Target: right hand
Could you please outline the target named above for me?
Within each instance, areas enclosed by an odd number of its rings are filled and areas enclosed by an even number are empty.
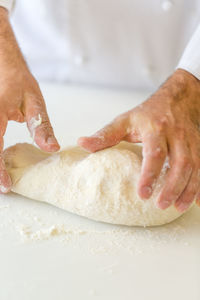
[[[3,146],[3,137],[5,133],[8,121],[13,120],[17,122],[26,122],[29,130],[33,136],[36,143],[43,151],[52,152],[59,150],[59,145],[54,135],[47,113],[45,103],[38,84],[30,72],[18,46],[8,19],[8,13],[4,8],[0,7],[0,70],[1,74],[0,79],[0,192],[5,193],[9,191],[12,184],[11,180],[6,170],[2,156]],[[41,117],[41,124],[36,128],[33,134],[33,120],[37,120]]]
[[[142,104],[127,112],[122,114],[116,118],[109,124],[90,137],[81,137],[78,141],[79,145],[91,152],[98,151],[115,145],[123,140],[134,143],[143,142],[143,159],[140,179],[138,183],[138,193],[141,198],[145,199],[149,199],[152,194],[166,158],[168,158],[169,164],[165,181],[157,200],[157,206],[162,209],[166,209],[172,205],[174,205],[178,211],[183,212],[187,210],[194,201],[200,206],[200,105],[200,81],[190,73],[182,69],[178,69],[171,75],[161,87]]]

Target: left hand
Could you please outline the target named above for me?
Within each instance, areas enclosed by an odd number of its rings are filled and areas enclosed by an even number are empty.
[[[116,145],[123,140],[134,143],[143,142],[143,158],[142,169],[138,187],[138,192],[141,198],[146,199],[152,195],[154,184],[159,176],[166,157],[169,157],[169,162],[170,168],[168,171],[165,183],[157,200],[157,206],[162,209],[165,209],[172,205],[182,212],[186,210],[196,198],[196,202],[200,207],[200,133],[199,129],[200,123],[200,81],[188,72],[178,68],[174,73],[153,95],[142,104],[131,110],[119,116],[105,127],[90,137],[81,137],[78,141],[79,145],[92,152]]]

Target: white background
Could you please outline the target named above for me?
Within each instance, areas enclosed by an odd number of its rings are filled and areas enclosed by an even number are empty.
[[[161,300],[177,299],[186,300],[200,300],[199,280],[200,276],[200,209],[195,207],[185,215],[171,224],[162,227],[152,228],[130,228],[98,223],[71,214],[46,204],[30,200],[16,195],[0,196],[0,300],[45,300],[62,300],[66,299],[75,300],[84,299],[125,300]],[[44,85],[42,87],[50,116],[57,136],[62,146],[74,144],[79,136],[92,133],[108,122],[118,114],[131,108],[145,99],[147,95],[120,91],[88,89],[83,87]],[[9,145],[18,142],[31,141],[24,125],[15,124],[11,122],[7,134],[5,144]],[[65,233],[60,232],[55,236],[45,235],[54,225],[65,229]],[[44,232],[44,236],[40,239],[40,232]]]

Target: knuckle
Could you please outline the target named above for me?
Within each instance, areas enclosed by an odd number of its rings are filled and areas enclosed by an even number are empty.
[[[188,197],[186,197],[186,201],[188,199],[189,202],[189,199],[195,199],[193,198],[197,195],[198,191],[198,186],[197,182],[192,182],[194,183],[190,183],[190,185],[188,187]]]
[[[195,181],[190,184],[190,189],[189,190],[190,194],[192,194],[194,196],[197,194],[199,186],[199,183],[198,178],[196,178],[193,180]]]
[[[144,155],[150,159],[162,159],[166,156],[166,152],[163,148],[159,147],[157,147],[157,148],[149,150],[149,149],[145,151],[144,150]]]
[[[144,186],[149,185],[153,185],[155,183],[156,179],[156,173],[152,171],[148,171],[144,174],[143,175],[143,179],[142,183]]]
[[[191,189],[188,193],[188,195],[184,200],[185,203],[189,204],[193,202],[195,198],[196,195],[196,191],[192,190]]]
[[[184,155],[180,157],[178,161],[179,165],[182,169],[187,169],[189,170],[193,168],[193,164],[191,160],[187,155]]]
[[[193,201],[197,193],[197,189],[196,188],[192,188],[194,189],[191,189],[190,193],[191,197],[191,201]]]
[[[45,130],[52,131],[53,130],[51,125],[48,120],[43,120],[41,125],[40,126],[41,129],[47,131]]]
[[[165,127],[168,123],[168,119],[167,116],[162,116],[157,122],[157,124],[161,126],[161,127]]]
[[[123,125],[127,125],[129,121],[130,117],[130,116],[129,112],[125,112],[127,113],[124,113],[114,118],[114,120],[109,124],[112,125],[114,127],[116,123]]]
[[[18,122],[22,122],[24,121],[24,117],[20,111],[19,109],[14,109],[16,110],[9,110],[8,113],[8,120],[13,120]]]
[[[177,131],[177,139],[183,141],[185,140],[186,136],[185,131],[184,130],[179,128]]]
[[[43,98],[38,94],[34,94],[34,96],[32,98],[34,107],[37,109],[41,110],[42,111],[44,107],[44,105]]]
[[[156,151],[153,151],[155,159],[156,158],[164,158],[166,156],[166,152],[165,149],[161,148],[162,147],[158,147],[154,150]]]
[[[169,121],[168,123],[168,118],[164,116],[162,117],[158,120],[155,121],[156,129],[156,130],[158,134],[162,134],[168,125]]]
[[[183,189],[183,187],[182,182],[178,182],[180,183],[172,187],[169,193],[173,199],[177,199],[178,198],[180,194]]]
[[[41,126],[45,128],[47,128],[51,127],[51,126],[48,121],[49,120],[43,119],[42,120]]]

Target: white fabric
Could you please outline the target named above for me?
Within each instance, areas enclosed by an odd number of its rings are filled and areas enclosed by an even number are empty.
[[[17,0],[15,9],[12,18],[12,23],[21,47],[33,73],[39,80],[52,80],[123,87],[155,89],[174,71],[177,65],[187,69],[198,76],[200,70],[196,67],[199,63],[200,44],[195,37],[179,65],[178,63],[187,44],[199,23],[200,17],[200,0],[194,0],[117,0],[75,0],[28,0]]]
[[[5,8],[10,12],[13,8],[14,6],[15,0],[0,0],[0,6],[4,7]]]
[[[192,37],[186,48],[180,61],[178,65],[178,68],[181,68],[187,70],[200,80],[200,24]]]

